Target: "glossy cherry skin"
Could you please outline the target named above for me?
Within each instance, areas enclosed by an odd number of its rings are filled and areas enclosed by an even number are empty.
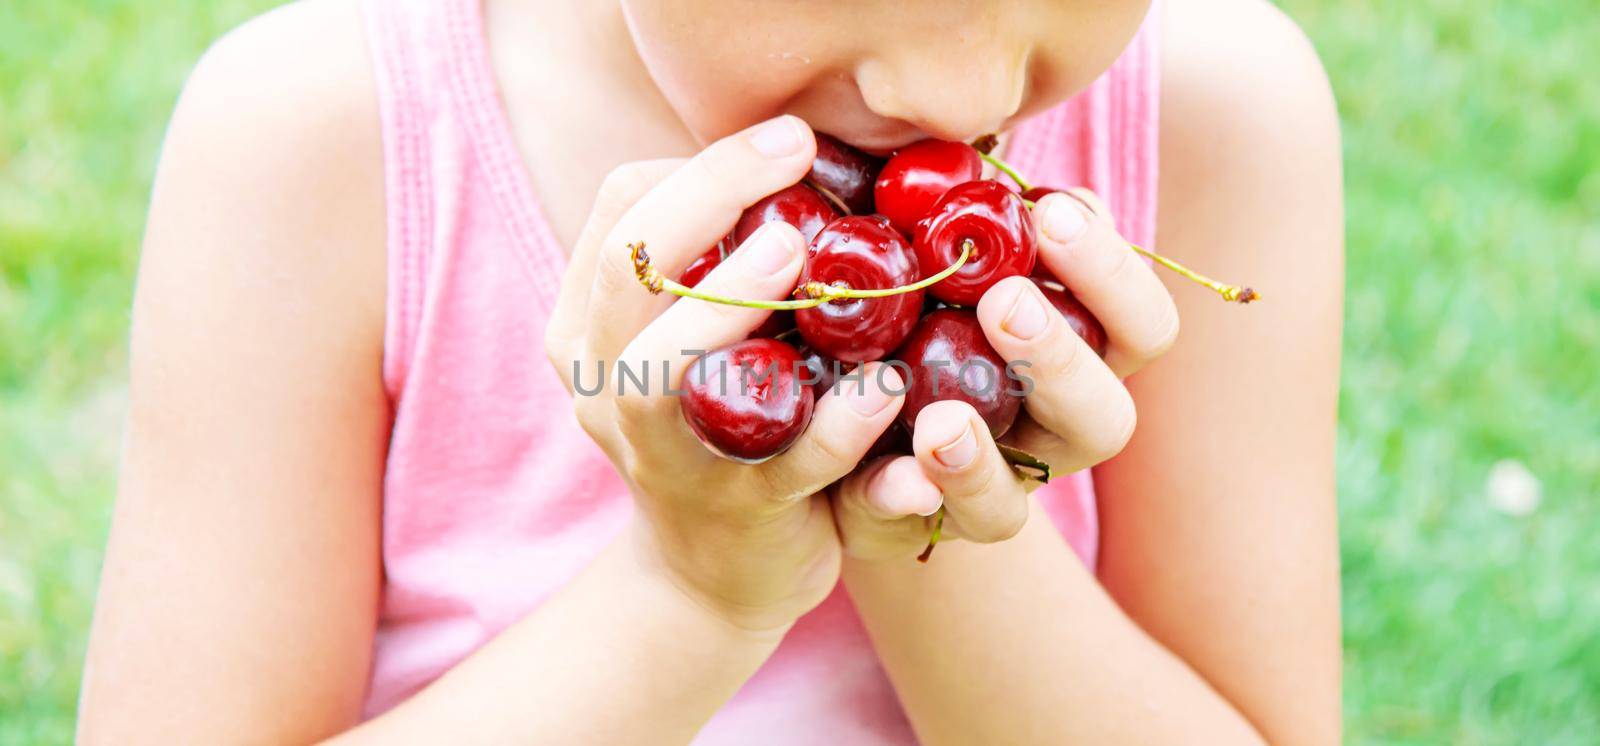
[[[922,319],[895,357],[909,368],[908,390],[897,421],[909,431],[913,430],[917,416],[926,406],[936,401],[955,400],[970,403],[988,426],[994,438],[1004,434],[1014,423],[1022,402],[1020,382],[1007,372],[1006,361],[990,346],[974,311],[947,308],[934,311]],[[1016,375],[1026,375],[1026,369],[1020,369]],[[907,368],[899,368],[903,376]]]
[[[741,215],[732,233],[734,244],[741,245],[765,223],[778,221],[787,222],[798,230],[807,242],[811,241],[822,228],[838,217],[838,211],[821,195],[803,184],[797,183],[761,199],[746,209]]]
[[[787,450],[808,426],[815,406],[812,388],[798,379],[804,363],[795,348],[778,340],[760,338],[744,340],[697,357],[686,371],[682,385],[681,406],[686,420],[698,437],[719,455],[741,462],[758,463]]]
[[[920,278],[917,259],[903,237],[879,217],[847,216],[827,225],[811,243],[800,279],[801,285],[813,281],[831,285],[841,284],[854,289],[886,289],[912,284]],[[859,363],[883,358],[900,345],[916,324],[923,302],[923,292],[919,290],[883,298],[838,300],[795,312],[796,324],[805,342],[821,354],[844,363]]]
[[[1045,296],[1065,318],[1071,328],[1099,357],[1104,358],[1107,351],[1108,339],[1103,326],[1093,315],[1072,293],[1059,283],[1034,277],[1033,281]]]
[[[854,365],[841,363],[826,356],[806,345],[801,345],[799,352],[806,369],[806,379],[810,382],[817,397],[825,396],[831,389],[838,378],[852,370]]]
[[[967,261],[956,273],[929,288],[929,293],[942,301],[961,306],[976,306],[983,293],[1000,280],[1011,276],[1028,275],[1036,264],[1035,228],[1030,213],[1018,195],[998,182],[982,180],[964,183],[949,190],[917,228],[914,248],[921,265],[931,274],[952,264],[959,258],[964,241],[971,239],[974,245]]]
[[[874,188],[877,177],[884,164],[884,159],[868,154],[824,133],[816,133],[816,155],[807,179],[818,187],[825,189],[844,203],[851,214],[868,215],[874,213]]]
[[[980,179],[982,174],[982,162],[976,150],[964,143],[939,140],[924,140],[900,149],[890,158],[879,173],[874,192],[876,210],[891,222],[896,229],[909,236],[915,231],[917,223],[930,213],[936,204],[950,188],[963,183]]]

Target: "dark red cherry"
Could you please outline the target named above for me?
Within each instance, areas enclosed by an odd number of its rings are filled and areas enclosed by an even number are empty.
[[[800,279],[802,285],[811,281],[863,290],[896,288],[919,280],[918,262],[906,240],[880,217],[848,216],[828,224],[811,243]],[[919,290],[883,298],[837,300],[795,312],[796,325],[807,344],[822,354],[847,364],[882,359],[899,346],[916,324],[923,302],[923,292]]]
[[[976,150],[966,143],[937,140],[924,140],[900,149],[890,158],[879,173],[874,192],[876,209],[904,234],[912,235],[917,223],[932,211],[936,202],[953,186],[982,178],[982,162]]]
[[[1049,193],[1064,192],[1066,191],[1060,188],[1045,186],[1035,186],[1021,193],[1021,197],[1025,200],[1036,203]]]
[[[990,346],[973,310],[947,308],[935,311],[922,319],[895,357],[909,368],[908,390],[897,421],[909,431],[913,430],[917,416],[924,407],[936,401],[955,400],[969,402],[979,414],[996,438],[1012,427],[1022,402],[1019,377],[1026,374],[1026,368],[1012,374],[1007,371],[1006,361]],[[899,368],[903,375],[908,368]]]
[[[799,350],[806,372],[806,380],[810,382],[817,397],[823,396],[829,392],[838,378],[852,370],[855,366],[851,364],[841,363],[826,356],[806,345],[802,345]]]
[[[1101,359],[1105,357],[1107,350],[1107,337],[1103,326],[1093,315],[1072,293],[1059,283],[1034,277],[1033,280],[1043,294],[1067,320],[1071,328]]]
[[[1019,196],[998,182],[982,180],[964,183],[952,188],[941,198],[932,211],[917,227],[914,247],[919,262],[930,274],[950,265],[959,258],[964,241],[971,239],[974,245],[968,260],[956,273],[929,288],[930,294],[948,303],[963,306],[975,306],[985,291],[1005,277],[1030,274],[1036,262],[1035,229],[1029,212]]]
[[[868,215],[874,212],[874,188],[877,177],[884,164],[884,159],[865,153],[825,133],[816,133],[817,154],[807,178],[813,184],[827,191],[842,202],[851,214]]]
[[[804,362],[793,346],[773,339],[759,338],[744,340],[710,352],[696,359],[685,372],[681,405],[686,420],[696,435],[716,453],[736,461],[756,463],[784,452],[803,433],[812,416],[815,401],[812,388],[798,380]]]
[[[682,273],[679,282],[684,285],[692,287],[698,285],[710,271],[720,264],[735,248],[732,235],[726,236],[704,254],[693,261]],[[794,327],[793,313],[789,311],[774,311],[751,333],[751,337],[774,337]]]
[[[912,453],[911,437],[897,419],[886,429],[868,450],[859,463],[866,463],[883,456],[890,455],[908,455]]]
[[[746,209],[741,215],[732,234],[735,245],[741,245],[763,225],[769,222],[787,222],[798,230],[808,243],[824,226],[838,217],[838,213],[828,201],[814,190],[802,184],[797,183],[761,199]]]

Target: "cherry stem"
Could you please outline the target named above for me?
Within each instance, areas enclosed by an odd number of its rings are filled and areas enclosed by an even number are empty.
[[[757,300],[725,297],[686,286],[665,277],[654,269],[642,241],[627,244],[637,280],[654,295],[664,291],[677,296],[727,305],[772,310],[798,310],[816,307],[835,300],[884,298],[921,290],[945,279],[955,273],[968,261],[976,245],[970,239],[963,241],[961,253],[953,263],[938,273],[912,284],[885,289],[855,289],[842,285],[828,284],[814,281],[801,284],[794,292],[798,300]]]
[[[934,548],[941,538],[942,530],[945,514],[945,509],[941,506],[936,515],[934,527],[927,545],[925,549],[916,558],[919,563],[926,563],[930,558]]]
[[[1008,163],[992,154],[979,151],[980,158],[1008,176],[1019,188],[1024,193],[1033,188],[1030,183],[1013,167]]]
[[[808,177],[804,182],[805,184],[827,200],[842,215],[852,215],[854,214],[846,203],[837,195],[828,189]]]
[[[1194,271],[1173,260],[1130,242],[1129,247],[1136,252],[1189,279],[1218,293],[1225,301],[1246,304],[1261,298],[1260,294],[1252,288],[1225,284]]]
[[[1225,301],[1246,304],[1261,298],[1260,294],[1250,287],[1230,285],[1217,281],[1190,269],[1176,261],[1129,242],[1129,248],[1186,278],[1210,289],[1220,295]],[[1018,172],[1014,167],[982,148],[977,148],[978,144],[993,146],[992,136],[985,136],[974,143],[974,147],[978,149],[980,157],[1011,178],[1023,192],[1030,190],[1031,186]],[[1024,203],[1032,210],[1035,206],[1034,201],[1023,199]]]

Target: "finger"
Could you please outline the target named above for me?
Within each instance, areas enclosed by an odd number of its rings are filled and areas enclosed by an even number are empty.
[[[668,383],[676,389],[691,361],[700,354],[746,338],[772,312],[765,310],[685,298],[670,306],[639,333],[621,354],[620,359],[635,365],[661,366],[665,360],[669,376]],[[700,282],[696,289],[712,294],[757,299],[779,299],[787,296],[796,284],[805,256],[805,242],[798,230],[785,222],[771,222],[763,226]]]
[[[875,560],[914,556],[926,546],[933,527],[932,517],[942,504],[942,497],[937,486],[928,480],[914,456],[885,457],[847,476],[835,489],[833,498],[835,518],[845,551],[854,558]]]
[[[953,523],[963,538],[988,543],[1008,539],[1022,529],[1028,514],[1027,493],[1021,481],[997,449],[986,425],[968,403],[948,400],[931,403],[918,414],[913,434],[913,450],[926,476],[942,491],[948,524]]]
[[[653,267],[664,276],[677,277],[690,262],[711,247],[733,226],[743,209],[767,195],[798,181],[809,169],[815,150],[815,140],[808,127],[796,117],[783,115],[712,144],[644,196],[617,222],[601,245],[589,305],[590,318],[606,320],[590,331],[590,352],[598,357],[611,358],[672,301],[669,295],[652,295],[639,285],[627,244],[644,241]]]
[[[1135,420],[1132,398],[1118,376],[1071,330],[1067,320],[1053,309],[1036,285],[1026,278],[1012,277],[995,284],[980,301],[976,314],[990,343],[1024,381],[1025,405],[1032,418],[1058,435],[1096,464],[1119,451],[1131,435]]]
[[[1051,476],[1061,476],[1092,466],[1097,462],[1087,460],[1086,456],[1061,437],[1038,423],[1025,412],[1020,414],[1014,424],[1000,440],[1037,458],[1050,466]]]
[[[854,469],[875,441],[893,422],[903,403],[905,384],[895,369],[880,362],[874,362],[858,367],[848,375],[841,376],[831,389],[818,399],[812,421],[804,433],[787,452],[758,467],[775,494],[791,498],[807,496],[819,492]]]
[[[1109,343],[1106,363],[1121,377],[1126,377],[1166,351],[1175,342],[1179,327],[1178,314],[1172,298],[1149,264],[1129,248],[1127,241],[1118,234],[1105,206],[1088,190],[1073,190],[1071,194],[1055,193],[1044,196],[1034,208],[1039,224],[1039,258],[1094,315],[1106,330]]]
[[[674,158],[626,163],[613,170],[602,182],[589,215],[570,256],[546,333],[546,347],[551,361],[570,393],[572,385],[573,362],[582,351],[580,339],[589,326],[583,318],[592,285],[598,248],[617,221],[645,194],[683,164],[688,159]]]

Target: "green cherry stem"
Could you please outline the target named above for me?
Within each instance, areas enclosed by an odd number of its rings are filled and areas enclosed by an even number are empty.
[[[1247,304],[1261,298],[1260,294],[1252,288],[1225,284],[1194,271],[1171,259],[1132,243],[1128,246],[1136,252],[1151,259],[1172,271],[1217,293],[1226,301]]]
[[[772,310],[798,310],[816,307],[834,300],[883,298],[921,290],[945,279],[955,273],[968,261],[975,246],[970,239],[963,242],[961,253],[953,263],[938,273],[911,284],[885,289],[858,289],[812,281],[801,285],[793,292],[799,298],[792,300],[756,300],[726,297],[692,288],[665,277],[653,268],[643,241],[629,243],[630,258],[638,281],[653,294],[665,292],[678,296],[727,305]]]
[[[1230,285],[1213,279],[1192,270],[1176,261],[1129,242],[1130,249],[1158,263],[1172,271],[1215,292],[1226,301],[1246,304],[1261,299],[1260,293],[1249,287]],[[986,135],[974,141],[973,145],[980,157],[1013,180],[1024,194],[1032,188],[1028,181],[1012,166],[990,152],[997,141],[993,135]],[[1023,199],[1024,204],[1031,210],[1036,206],[1032,200]]]
[[[921,563],[926,563],[930,558],[934,548],[941,538],[943,524],[945,516],[945,509],[941,506],[937,513],[934,526],[928,544],[921,554],[916,557],[917,561]]]
[[[1007,162],[989,153],[979,152],[980,158],[1008,176],[1019,188],[1024,193],[1033,188],[1030,183],[1013,167]]]

